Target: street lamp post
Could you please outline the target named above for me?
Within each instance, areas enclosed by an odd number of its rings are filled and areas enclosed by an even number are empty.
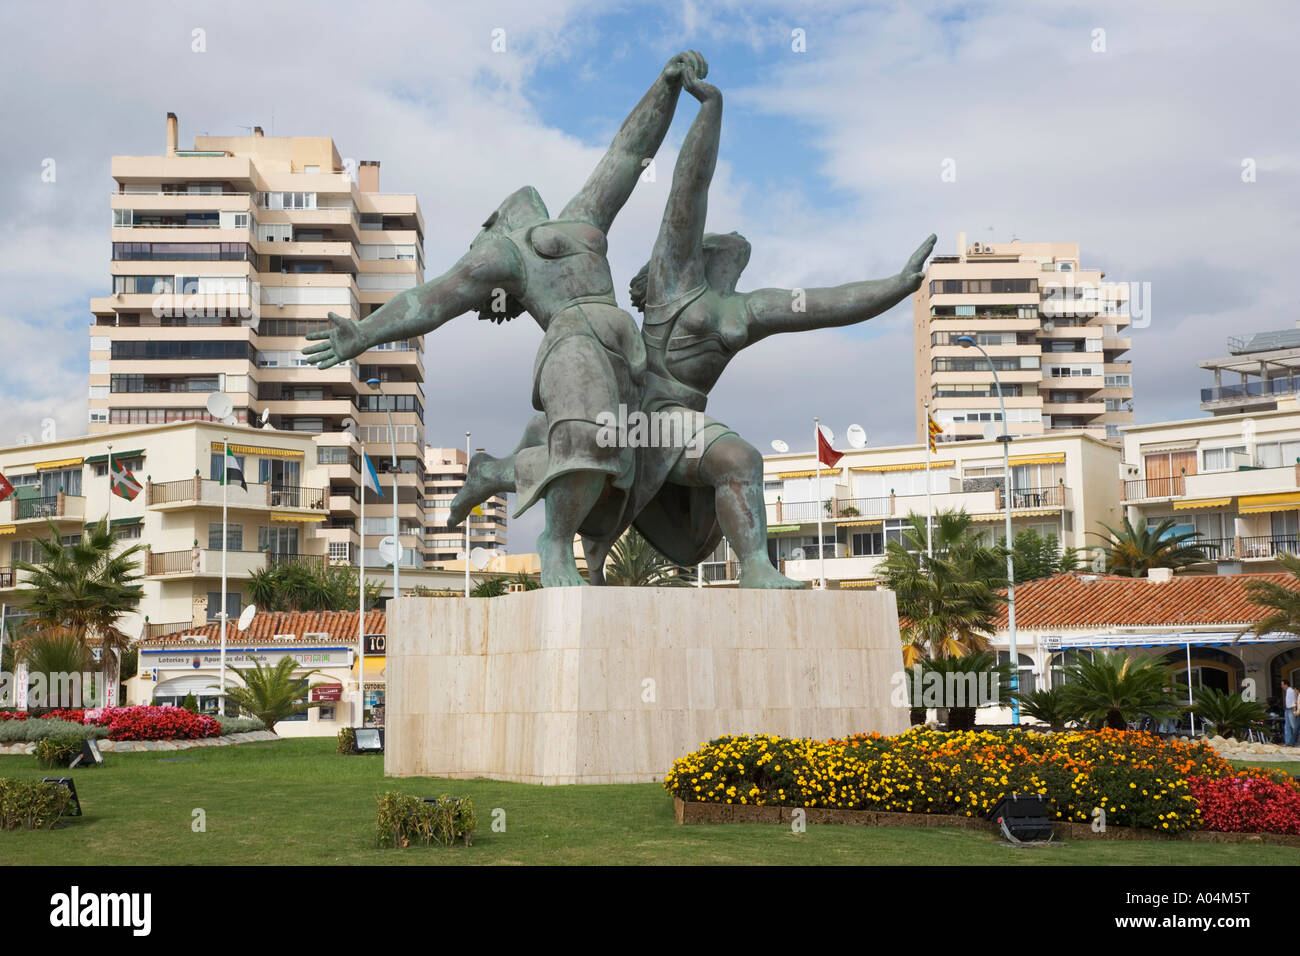
[[[400,577],[399,568],[401,557],[400,531],[398,503],[398,461],[396,452],[395,433],[392,417],[392,407],[395,403],[396,396],[392,395],[385,408],[390,440],[390,459],[393,478],[393,517],[394,521],[393,542],[393,584],[392,609],[386,616],[386,636],[392,636],[392,624],[400,596]],[[373,378],[366,381],[383,396],[382,385],[378,378]]]
[[[959,336],[956,341],[965,348],[976,348],[988,363],[992,373],[1001,411],[1002,433],[997,439],[1002,445],[1004,464],[1006,566],[1008,589],[1009,655],[1011,663],[1011,688],[1013,696],[1019,689],[1019,671],[1015,607],[1015,581],[1012,548],[1012,534],[1011,511],[1013,503],[1013,484],[1009,458],[1009,446],[1012,439],[1008,432],[1006,409],[1000,381],[995,364],[984,348],[970,336]],[[1012,725],[1020,725],[1020,713],[1018,700],[1012,696]]]

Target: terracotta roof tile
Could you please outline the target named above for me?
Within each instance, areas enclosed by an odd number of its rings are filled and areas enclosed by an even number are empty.
[[[1017,627],[1031,629],[1084,629],[1104,627],[1219,625],[1245,625],[1263,617],[1268,611],[1247,599],[1246,584],[1251,581],[1271,581],[1296,590],[1300,584],[1290,573],[1176,576],[1163,584],[1143,578],[1070,572],[1017,585],[1015,592]],[[1002,605],[995,627],[999,630],[1007,628],[1007,607]]]
[[[239,632],[232,621],[227,631],[227,644],[267,643],[276,635],[292,634],[301,642],[306,634],[327,633],[332,641],[348,643],[357,641],[357,611],[344,612],[276,612],[256,614],[246,632]],[[192,627],[138,642],[139,646],[169,645],[178,643],[183,635],[200,635],[211,641],[220,641],[220,622],[198,627]],[[386,634],[385,612],[371,611],[366,613],[365,634]]]

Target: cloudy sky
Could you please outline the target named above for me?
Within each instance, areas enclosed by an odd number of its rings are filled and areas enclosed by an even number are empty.
[[[195,134],[239,135],[258,124],[270,135],[333,136],[343,157],[381,160],[381,189],[418,194],[427,223],[426,259],[431,277],[460,255],[488,212],[518,185],[533,184],[556,212],[581,184],[625,115],[667,60],[681,48],[702,50],[726,99],[721,159],[711,195],[710,229],[745,233],[755,251],[741,288],[809,286],[891,275],[928,232],[939,234],[938,253],[952,253],[959,230],[970,238],[1078,241],[1085,266],[1151,287],[1151,325],[1133,334],[1137,420],[1197,416],[1199,389],[1211,383],[1196,360],[1222,354],[1228,334],[1293,327],[1297,320],[1290,254],[1300,202],[1295,47],[1300,7],[1291,2],[889,3],[654,2],[302,3],[55,3],[5,5],[0,15],[0,71],[7,95],[0,169],[5,216],[0,232],[0,323],[7,359],[0,374],[0,445],[54,418],[60,437],[86,432],[89,297],[109,293],[110,156],[161,153],[165,112],[178,113],[183,148]],[[715,391],[709,410],[765,448],[773,437],[811,448],[811,418],[818,414],[839,436],[851,421],[863,424],[873,445],[910,441],[913,429],[910,303],[863,326],[769,339],[738,358]],[[541,332],[525,320],[493,327],[467,316],[436,332],[427,351],[428,440],[509,448],[529,413],[529,368]],[[695,107],[685,100],[657,163],[665,175],[641,185],[611,231],[611,259],[620,296],[653,242],[673,160]],[[531,513],[512,530],[512,550],[530,550],[538,524]],[[955,182],[940,177],[945,159],[955,162]]]

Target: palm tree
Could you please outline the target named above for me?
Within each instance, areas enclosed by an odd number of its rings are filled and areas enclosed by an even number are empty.
[[[605,580],[608,585],[638,587],[661,586],[685,586],[689,582],[677,572],[681,570],[652,546],[635,528],[631,528],[615,542],[610,551],[605,570]]]
[[[1065,707],[1089,723],[1124,730],[1128,720],[1144,714],[1157,719],[1180,716],[1183,709],[1174,697],[1172,668],[1157,658],[1135,656],[1131,657],[1120,651],[1098,651],[1091,660],[1082,656],[1066,669],[1066,683],[1062,689]]]
[[[118,625],[120,618],[138,607],[142,590],[137,557],[144,549],[140,544],[115,552],[116,538],[106,516],[84,532],[78,544],[65,547],[61,542],[57,525],[50,521],[50,540],[35,539],[39,560],[31,563],[15,561],[15,567],[28,573],[27,587],[17,592],[31,614],[28,623],[39,628],[67,628],[85,642],[96,639],[101,644],[101,679],[107,684],[107,675],[119,664],[122,651],[129,646],[131,639]]]
[[[1241,634],[1253,633],[1260,636],[1271,633],[1279,632],[1300,635],[1300,556],[1279,552],[1275,557],[1292,576],[1294,582],[1289,585],[1268,580],[1254,579],[1246,583],[1245,592],[1251,602],[1269,610],[1264,617],[1244,629]]]
[[[933,556],[927,553],[926,516],[910,513],[908,526],[903,529],[901,539],[888,542],[886,559],[882,567],[884,582],[896,593],[899,615],[903,621],[904,663],[907,668],[924,658],[962,657],[973,652],[989,650],[996,612],[1001,598],[996,588],[1005,582],[997,551],[982,544],[973,532],[971,517],[963,511],[944,511],[933,516]]]
[[[1242,738],[1249,731],[1268,732],[1270,728],[1266,722],[1267,708],[1259,701],[1247,701],[1240,693],[1228,693],[1204,686],[1196,692],[1193,710],[1208,726],[1207,735],[1211,729],[1220,736]]]
[[[321,704],[306,699],[309,689],[307,679],[321,671],[315,669],[295,676],[294,672],[299,664],[291,657],[285,656],[274,667],[254,661],[252,667],[244,669],[228,668],[232,674],[240,679],[244,686],[229,686],[224,696],[239,712],[259,718],[267,728],[273,732],[277,722],[302,713]]]
[[[1029,693],[1018,693],[1013,696],[1019,701],[1022,713],[1046,724],[1054,731],[1064,730],[1066,723],[1076,718],[1075,714],[1066,701],[1063,686],[1059,686],[1048,689],[1042,689]]]
[[[359,601],[357,574],[354,568],[344,565],[324,565],[316,561],[299,560],[276,563],[267,568],[257,570],[251,575],[247,586],[250,602],[267,611],[341,611],[357,609]],[[373,610],[382,592],[382,582],[366,580],[366,607]]]
[[[41,707],[81,707],[90,688],[83,685],[80,689],[83,699],[57,699],[65,688],[70,691],[78,689],[59,683],[55,675],[79,675],[91,671],[94,666],[93,654],[81,634],[66,627],[27,628],[16,646],[16,656],[27,663],[29,675],[43,675],[48,700],[35,704]]]
[[[1168,568],[1178,571],[1207,560],[1205,553],[1201,548],[1191,543],[1198,536],[1193,532],[1174,534],[1175,518],[1165,518],[1154,528],[1144,526],[1136,528],[1126,516],[1122,530],[1118,531],[1103,523],[1109,537],[1093,532],[1089,532],[1107,541],[1102,547],[1106,555],[1108,572],[1135,577],[1143,577],[1151,568]]]
[[[503,577],[490,577],[481,580],[475,584],[470,593],[471,597],[495,597],[507,594],[509,582]]]

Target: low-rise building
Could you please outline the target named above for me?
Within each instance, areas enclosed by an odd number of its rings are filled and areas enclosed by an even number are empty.
[[[1174,533],[1193,533],[1208,559],[1201,570],[1243,571],[1276,570],[1278,552],[1300,552],[1300,408],[1293,399],[1281,399],[1276,410],[1133,426],[1125,429],[1120,493],[1126,513],[1135,526],[1155,527],[1166,518],[1174,519]]]
[[[913,445],[847,450],[834,468],[821,468],[821,489],[817,490],[817,463],[812,452],[769,455],[764,458],[764,489],[770,558],[785,575],[800,581],[815,581],[819,573],[820,548],[824,548],[826,584],[830,588],[875,587],[888,540],[900,540],[910,514],[926,514],[928,486],[932,512],[965,509],[990,544],[1003,539],[1006,504],[1002,445],[998,441],[974,440],[941,444],[931,458],[927,485],[926,445]],[[1119,448],[1083,431],[1016,437],[1010,449],[1012,534],[1027,530],[1055,536],[1060,546],[1081,549],[1097,545],[1102,523],[1115,524],[1120,516],[1114,481],[1120,458]],[[709,584],[735,584],[740,569],[734,554],[725,540],[701,569]],[[822,541],[818,542],[818,514],[822,517]]]

